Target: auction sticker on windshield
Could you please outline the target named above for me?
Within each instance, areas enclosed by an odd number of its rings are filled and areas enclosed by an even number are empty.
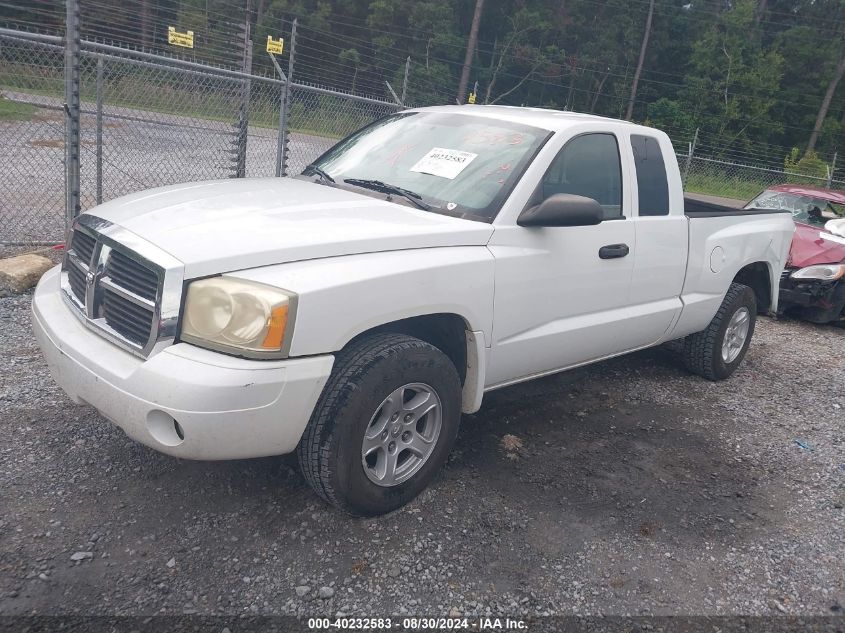
[[[434,147],[415,164],[411,167],[409,171],[428,174],[453,180],[479,155],[472,152]]]

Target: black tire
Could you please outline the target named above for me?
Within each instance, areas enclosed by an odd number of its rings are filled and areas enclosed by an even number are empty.
[[[732,283],[719,309],[707,328],[700,332],[687,336],[684,340],[684,363],[689,371],[712,381],[722,380],[730,377],[744,359],[751,341],[756,323],[757,307],[755,292],[747,286],[736,283]],[[744,344],[736,358],[727,364],[722,357],[722,345],[731,319],[741,308],[747,308],[749,315],[749,327]]]
[[[457,436],[461,412],[461,385],[457,371],[450,359],[439,349],[421,340],[405,335],[384,333],[371,335],[354,342],[337,355],[332,373],[317,404],[297,449],[298,460],[305,479],[320,497],[350,514],[357,516],[373,516],[393,511],[416,497],[430,482],[445,462]],[[372,482],[365,473],[361,451],[364,434],[375,412],[387,395],[407,383],[424,383],[434,388],[441,403],[441,428],[433,450],[421,467],[410,479],[391,487],[383,487]]]

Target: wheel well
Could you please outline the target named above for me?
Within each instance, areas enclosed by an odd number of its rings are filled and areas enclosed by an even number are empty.
[[[370,334],[388,332],[408,335],[427,342],[444,352],[457,369],[463,386],[466,378],[467,362],[467,345],[466,332],[469,328],[464,319],[456,314],[443,313],[413,317],[384,324],[357,335],[353,341]]]
[[[734,277],[733,281],[750,287],[755,293],[757,302],[758,312],[764,314],[769,312],[771,305],[771,285],[768,265],[764,262],[757,262],[745,266]]]

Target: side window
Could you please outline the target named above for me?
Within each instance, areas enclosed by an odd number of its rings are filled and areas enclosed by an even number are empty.
[[[559,193],[574,194],[595,199],[603,207],[606,219],[622,217],[622,180],[620,155],[617,141],[615,135],[604,133],[593,133],[575,137],[564,146],[553,161],[542,182],[542,200]]]
[[[664,160],[658,141],[653,137],[638,135],[632,135],[631,140],[636,169],[639,197],[639,216],[650,216],[669,215],[669,197],[667,177]]]

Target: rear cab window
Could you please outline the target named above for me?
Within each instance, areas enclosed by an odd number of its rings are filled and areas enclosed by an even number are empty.
[[[654,137],[643,135],[631,135],[631,139],[638,187],[638,196],[639,216],[661,216],[669,214],[669,190],[665,163],[658,139]]]

